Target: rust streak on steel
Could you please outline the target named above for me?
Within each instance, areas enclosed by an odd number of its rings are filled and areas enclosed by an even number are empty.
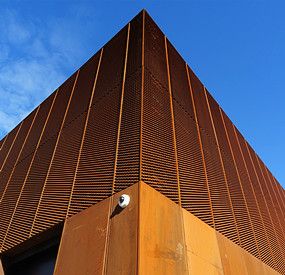
[[[69,214],[70,207],[73,195],[74,187],[76,181],[78,168],[80,163],[82,150],[85,139],[85,136],[88,123],[91,109],[93,99],[98,77],[99,71],[103,53],[103,49],[102,47],[100,54],[99,62],[98,63],[95,77],[91,95],[88,108],[82,136],[80,146],[79,152],[75,169],[73,181],[69,200],[66,214],[66,218],[68,218]]]
[[[42,199],[45,189],[46,183],[48,178],[55,154],[59,141],[63,127],[67,113],[69,109],[70,104],[73,94],[77,81],[80,70],[80,68],[77,72],[76,76],[68,102],[64,115],[59,132],[57,136],[56,144],[55,145],[50,163],[48,169],[44,184],[42,189],[39,201],[33,221],[31,229],[29,235],[30,238],[32,235],[33,230],[34,226]]]
[[[189,87],[191,98],[193,108],[195,119],[195,123],[196,125],[199,142],[201,153],[202,158],[203,162],[203,168],[204,170],[207,187],[208,196],[210,204],[211,213],[213,225],[214,229],[215,227],[215,222],[214,217],[212,204],[210,191],[207,173],[207,169],[206,167],[205,160],[201,138],[199,126],[197,116],[195,104],[192,89],[191,82],[189,74],[188,67],[187,63],[185,63],[186,70],[188,79]]]

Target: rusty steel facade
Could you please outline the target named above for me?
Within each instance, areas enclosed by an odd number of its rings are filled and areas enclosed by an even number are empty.
[[[285,210],[285,199],[284,190],[220,107],[147,13],[142,11],[98,52],[4,138],[0,142],[0,247],[2,253],[88,207],[140,181],[145,182],[190,212],[259,259],[281,273],[285,274]]]

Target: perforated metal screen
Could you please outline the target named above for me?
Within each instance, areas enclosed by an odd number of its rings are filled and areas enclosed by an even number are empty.
[[[150,185],[189,211],[261,260],[281,273],[285,274],[285,226],[285,198],[283,189],[217,103],[146,12],[142,11],[97,53],[0,142],[0,249],[4,252],[72,215],[141,180]]]

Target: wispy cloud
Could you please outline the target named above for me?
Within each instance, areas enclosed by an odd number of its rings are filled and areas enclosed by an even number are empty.
[[[8,9],[4,9],[0,11],[0,118],[0,139],[1,139],[52,92],[79,66],[82,59],[79,56],[82,51],[84,46],[82,36],[79,29],[76,25],[83,15],[79,12],[67,18],[61,17],[51,17],[46,20],[42,18],[24,18],[19,11]]]

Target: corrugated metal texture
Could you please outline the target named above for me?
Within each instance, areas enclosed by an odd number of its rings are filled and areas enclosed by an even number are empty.
[[[29,230],[32,224],[34,217],[34,212],[37,206],[38,202],[37,198],[37,194],[41,188],[41,185],[36,182],[32,184],[27,181],[31,167],[32,167],[40,141],[50,114],[57,93],[54,93],[53,96],[48,98],[41,106],[26,143],[27,144],[30,136],[33,142],[32,138],[34,133],[34,137],[38,137],[38,132],[40,129],[39,138],[34,149],[35,150],[33,154],[29,154],[23,161],[27,158],[29,158],[29,167],[25,179],[23,183],[21,194],[19,195],[17,207],[14,210],[14,215],[11,221],[10,227],[6,233],[7,235],[5,243],[3,249],[7,249],[24,240],[29,237]],[[24,149],[22,154],[25,154]]]
[[[251,214],[252,219],[257,219],[255,220],[256,226],[257,236],[260,250],[261,258],[264,262],[273,267],[276,267],[274,258],[272,248],[269,241],[268,232],[268,224],[265,224],[264,220],[265,218],[262,214],[267,214],[260,210],[260,204],[262,199],[260,192],[260,190],[255,190],[252,180],[250,172],[248,167],[249,161],[244,141],[243,137],[235,127],[233,124],[232,126],[235,132],[235,136],[238,144],[239,149],[239,153],[241,156],[242,166],[243,168],[241,173],[245,173],[246,177],[245,182],[245,186],[244,188],[248,190],[251,196],[251,197],[247,198],[246,196],[247,201],[254,200],[255,202],[255,207],[250,205],[250,207],[256,216],[255,217]],[[241,165],[241,161],[238,165]],[[264,208],[261,209],[264,210]]]
[[[275,208],[277,211],[280,217],[280,219],[283,225],[283,230],[285,230],[285,206],[283,203],[283,201],[279,191],[277,188],[276,182],[274,178],[271,173],[262,161],[259,159],[260,164],[264,172],[268,179],[267,184],[268,182],[268,187],[271,191],[271,194],[274,194],[275,199],[272,200],[275,202]]]
[[[20,128],[21,130],[22,123],[21,123],[7,135],[7,139],[2,148],[0,161],[2,161],[0,172],[0,178],[1,182],[0,189],[0,202],[1,202],[3,195],[3,194],[5,191],[6,185],[10,178],[13,167],[12,167],[8,170],[3,170],[3,168],[5,165],[7,158],[8,158],[14,143],[18,135]]]
[[[11,184],[9,184],[2,201],[0,205],[1,212],[0,221],[0,238],[1,252],[3,249],[2,245],[6,246],[6,243],[12,242],[12,246],[18,243],[17,235],[13,236],[12,235],[12,239],[6,239],[5,243],[3,243],[6,234],[8,229],[9,224],[11,220],[14,210],[16,206],[17,200],[27,173],[32,156],[29,156],[17,166],[10,180]],[[22,224],[18,231],[26,231],[26,228],[22,228]]]
[[[270,181],[267,177],[266,173],[261,165],[260,160],[254,151],[250,151],[255,155],[251,157],[254,159],[255,156],[256,169],[261,176],[261,177],[260,181],[262,190],[266,200],[268,209],[270,213],[271,219],[273,226],[274,232],[277,238],[279,248],[282,256],[282,260],[283,264],[279,266],[283,273],[285,272],[284,267],[284,257],[285,247],[284,220],[283,218],[283,222],[281,221],[280,216],[280,210],[278,205],[277,204],[278,202],[272,189]]]
[[[187,74],[185,61],[182,58],[173,46],[169,41],[167,41],[168,53],[169,64],[170,70],[170,75],[172,91],[173,101],[180,105],[180,108],[184,110],[193,121],[195,121],[194,113],[191,99],[189,87]]]
[[[208,193],[206,178],[204,171],[201,167],[203,167],[203,162],[196,125],[194,115],[185,63],[183,59],[179,55],[172,45],[168,42],[168,52],[169,58],[170,76],[172,89],[175,125],[177,147],[181,200],[182,207],[183,207],[204,221],[213,226],[212,219],[211,208]]]
[[[22,188],[25,175],[27,170],[26,168],[29,162],[25,162],[24,165],[16,165],[23,148],[31,129],[33,124],[39,108],[38,108],[30,114],[23,122],[21,129],[20,135],[18,135],[20,148],[15,157],[15,161],[14,166],[8,180],[5,184],[5,188],[2,195],[1,199],[0,208],[1,215],[0,220],[0,241],[1,249],[2,251],[3,243],[6,238],[7,232],[9,228],[12,217],[13,219],[14,210],[17,205],[18,201],[18,196]],[[17,151],[17,146],[15,146],[15,151]],[[11,158],[12,158],[13,154],[10,154]],[[0,182],[3,184],[5,182]]]
[[[52,138],[58,135],[60,130],[68,102],[72,91],[73,85],[74,85],[77,73],[74,73],[71,77],[66,80],[60,87],[54,104],[53,109],[50,115],[50,117],[43,134],[41,142],[39,146],[40,147],[51,138]]]
[[[42,189],[49,166],[56,142],[58,133],[62,120],[75,78],[74,75],[61,86],[53,106],[53,110],[50,115],[44,131],[42,135],[36,151],[16,166],[15,173],[16,181],[21,185],[25,184],[18,202],[17,212],[15,211],[14,219],[22,222],[18,222],[19,228],[15,228],[17,232],[21,232],[21,234],[17,233],[15,234],[16,238],[12,237],[12,240],[7,239],[2,249],[4,250],[16,244],[30,236],[30,230],[33,225],[34,220],[34,216],[37,210]],[[15,196],[18,198],[21,188],[18,188]],[[25,230],[21,231],[25,223],[26,225]],[[26,161],[28,158],[29,162]]]
[[[156,24],[146,12],[145,21],[145,35],[144,48],[145,62],[145,66],[148,70],[153,76],[160,85],[168,90],[168,80],[166,64],[166,57],[164,41],[164,35]]]
[[[215,229],[222,233],[236,243],[239,243],[238,237],[238,233],[235,227],[235,220],[233,216],[231,203],[227,188],[227,183],[223,173],[223,168],[220,159],[217,145],[215,139],[214,141],[215,136],[213,128],[211,124],[211,117],[208,109],[207,102],[202,84],[190,70],[190,79],[192,87],[194,101],[195,107],[197,111],[198,123],[200,127],[200,132],[204,156],[205,158],[206,169],[212,204],[215,225]]]
[[[124,90],[122,93],[122,106],[121,118],[118,131],[117,158],[114,182],[114,192],[117,192],[139,181],[140,149],[140,134],[141,112],[142,73],[142,36],[143,28],[142,29],[143,14],[142,13],[135,18],[135,19],[131,21],[130,26],[129,40],[127,47],[128,51],[126,57],[126,76],[124,82]]]
[[[240,179],[241,186],[245,196],[246,202],[255,234],[258,247],[261,256],[261,260],[265,260],[267,257],[271,257],[270,254],[265,236],[265,232],[262,223],[260,214],[253,190],[251,186],[249,178],[247,174],[245,165],[243,159],[238,141],[235,134],[235,130],[233,127],[232,123],[227,116],[223,115],[224,120],[227,133],[228,133],[229,139],[233,153],[233,158],[235,161],[238,171]]]
[[[118,126],[122,88],[124,61],[126,53],[127,33],[127,27],[125,27],[113,38],[105,45],[101,62],[88,122],[85,134],[77,172],[69,211],[70,215],[75,213],[93,204],[98,202],[112,194],[113,178],[114,174],[117,136],[118,134]]]
[[[248,171],[249,177],[256,196],[257,203],[262,217],[262,221],[265,229],[265,236],[267,239],[269,249],[267,249],[272,255],[272,261],[273,261],[272,265],[279,270],[279,265],[282,260],[281,255],[276,238],[274,232],[273,226],[271,222],[270,215],[266,206],[266,202],[258,181],[259,180],[255,172],[255,168],[253,165],[251,157],[249,153],[248,147],[247,143],[239,132],[237,134],[242,151]]]
[[[118,155],[114,191],[117,192],[139,181],[140,141],[140,114],[141,102],[140,98],[141,90],[141,68],[136,73],[127,78],[125,84],[124,98],[122,116],[121,127],[118,151]]]
[[[125,83],[120,132],[118,147],[118,151],[116,167],[116,172],[114,186],[114,191],[117,192],[139,181],[140,149],[140,136],[141,114],[141,104],[142,82],[142,60],[143,26],[143,13],[141,13],[130,22],[130,29],[128,51]]]
[[[52,102],[53,103],[56,92],[55,92],[51,95],[42,103],[41,104],[34,122],[31,131],[23,148],[19,161],[20,162],[24,159],[31,154],[34,154],[36,148],[45,123],[47,119],[48,114],[51,107]]]
[[[41,196],[41,200],[36,217],[35,218],[32,234],[40,232],[59,222],[65,218],[67,210],[72,187],[79,150],[86,117],[86,113],[84,113],[78,117],[70,124],[62,130],[52,163],[48,174],[45,180],[45,187]],[[48,215],[49,219],[46,218]]]
[[[12,167],[5,172],[4,168],[7,160],[13,148],[14,143],[18,136],[18,134],[22,126],[23,122],[22,122],[16,126],[7,136],[6,142],[4,144],[1,150],[0,163],[0,168],[1,176],[6,174],[10,174]],[[4,186],[1,185],[1,189],[0,190],[3,192]]]
[[[121,87],[123,76],[124,62],[126,45],[127,33],[127,27],[125,27],[105,45],[103,49],[104,49],[97,82],[92,104],[95,104],[108,93],[109,93],[118,88]]]
[[[142,12],[135,17],[130,23],[129,45],[128,52],[127,66],[126,71],[126,75],[127,79],[129,75],[133,74],[139,69],[142,67],[142,59],[143,27],[143,12]]]
[[[87,111],[91,97],[92,92],[99,59],[99,53],[91,59],[80,69],[64,122],[52,160],[45,182],[45,186],[41,196],[41,200],[35,220],[32,234],[39,232],[59,222],[65,218],[68,207],[78,158],[85,124]],[[51,219],[46,219],[47,214]]]
[[[240,245],[248,251],[250,251],[254,256],[259,257],[258,251],[256,247],[257,245],[252,227],[250,220],[249,213],[247,209],[246,204],[237,169],[236,169],[234,161],[232,157],[231,150],[226,133],[221,115],[219,106],[209,93],[207,91],[207,96],[211,113],[212,114],[213,122],[217,136],[221,158],[223,165],[232,205],[234,213],[234,216],[239,235],[240,241]]]
[[[30,129],[34,121],[37,111],[33,111],[23,122],[20,132],[17,136],[19,143],[15,143],[15,145],[11,151],[10,158],[11,166],[13,160],[13,168],[9,176],[5,182],[1,178],[1,185],[5,186],[5,187],[1,195],[0,206],[0,214],[1,212],[0,221],[0,245],[2,248],[2,243],[5,238],[6,233],[10,223],[17,201],[19,193],[22,187],[24,178],[26,174],[26,169],[28,162],[23,165],[16,165],[18,161],[20,155]]]
[[[255,182],[257,183],[261,194],[263,199],[262,201],[264,204],[264,210],[265,214],[262,214],[267,218],[263,220],[267,223],[270,230],[267,232],[271,235],[270,240],[270,244],[272,244],[273,254],[275,259],[276,265],[278,271],[284,273],[285,269],[284,255],[281,246],[281,241],[284,241],[278,236],[277,232],[278,222],[272,203],[271,205],[270,195],[267,189],[264,193],[266,187],[266,183],[265,183],[259,168],[257,161],[255,157],[255,153],[251,147],[248,143],[246,143],[248,152],[256,180]]]
[[[169,92],[158,82],[154,79],[147,69],[145,72],[144,88],[145,90],[143,102],[143,115],[142,166],[142,180],[176,202],[179,202],[178,191],[174,146],[171,119],[171,114]]]
[[[119,113],[119,106],[121,91],[121,87],[118,87],[105,95],[104,97],[92,106],[90,113],[89,122],[86,131],[75,183],[69,213],[72,214],[76,213],[83,209],[108,197],[112,194],[112,187],[114,168],[115,153],[116,149],[117,128],[117,124]]]

